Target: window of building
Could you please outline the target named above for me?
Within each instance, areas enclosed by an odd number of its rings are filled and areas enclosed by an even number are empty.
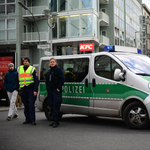
[[[81,17],[81,36],[92,36],[92,14],[82,14]]]
[[[7,15],[12,14],[10,15],[15,14],[15,0],[0,0],[0,15]]]
[[[15,40],[16,38],[16,23],[15,19],[7,19],[3,20],[0,20],[0,33],[1,37],[0,35],[0,41]]]
[[[68,6],[67,8],[68,4],[68,0],[58,0],[58,10],[59,12],[66,11],[68,10]]]
[[[68,16],[63,16],[59,18],[59,38],[67,38],[68,36]]]
[[[123,70],[121,66],[114,60],[108,56],[102,55],[104,56],[97,56],[95,59],[94,66],[95,72],[98,76],[103,77],[105,78],[114,80],[114,73],[115,69],[119,69]]]
[[[94,2],[94,8],[98,13],[98,3],[99,5],[98,0],[93,0]]]
[[[80,9],[79,8],[79,0],[69,0],[69,10],[71,11]]]
[[[102,30],[101,33],[101,35],[106,36],[107,36],[107,34],[105,30]]]
[[[71,15],[69,19],[69,37],[79,37],[80,36],[79,23],[79,15]]]
[[[80,3],[81,9],[91,9],[92,7],[92,0],[80,0]]]
[[[49,8],[51,11],[52,12],[57,12],[57,0],[49,0]]]
[[[98,37],[98,20],[96,15],[95,14],[93,19],[94,23],[94,36],[97,37]]]

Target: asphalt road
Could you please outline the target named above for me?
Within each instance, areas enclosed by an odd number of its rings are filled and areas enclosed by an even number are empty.
[[[51,122],[46,119],[44,113],[37,110],[36,113],[37,123],[36,127],[30,124],[23,125],[22,123],[24,120],[23,110],[19,110],[19,118],[9,121],[6,120],[7,115],[8,111],[0,112],[0,150],[150,150],[150,129],[144,130],[134,130],[128,129],[123,121],[118,119],[114,120],[113,119],[97,118],[90,118],[86,116],[74,115],[64,115],[62,119],[58,128],[54,128],[49,126]]]

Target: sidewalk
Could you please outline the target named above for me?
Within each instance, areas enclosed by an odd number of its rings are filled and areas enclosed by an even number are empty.
[[[0,112],[7,111],[9,110],[9,106],[0,106]],[[17,110],[24,109],[24,106],[20,106],[22,107],[17,107]]]

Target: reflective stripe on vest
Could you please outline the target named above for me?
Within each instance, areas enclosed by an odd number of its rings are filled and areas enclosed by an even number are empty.
[[[24,68],[24,66],[23,65],[17,68],[19,69],[17,70],[19,75],[19,84],[21,88],[25,86],[27,86],[31,84],[32,83],[34,83],[34,79],[32,74],[33,74],[35,67],[31,66],[30,65],[26,71],[25,72],[23,66]]]

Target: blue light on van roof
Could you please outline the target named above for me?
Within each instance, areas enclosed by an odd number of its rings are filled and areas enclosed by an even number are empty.
[[[104,51],[108,51],[112,52],[115,51],[115,47],[113,46],[105,46],[104,49]]]
[[[141,49],[137,49],[138,54],[139,54],[143,53],[141,51]]]

